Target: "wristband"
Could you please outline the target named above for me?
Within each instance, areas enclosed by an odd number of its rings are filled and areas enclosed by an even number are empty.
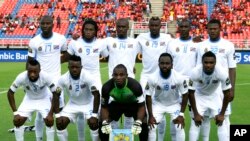
[[[60,117],[60,113],[56,113],[55,116],[55,118],[59,118]]]
[[[184,117],[184,113],[182,112],[180,112],[179,115],[180,116]]]
[[[13,111],[13,114],[14,116],[19,114],[18,113],[16,110],[14,113]]]
[[[92,113],[91,116],[92,117],[98,118],[98,114],[96,113]]]

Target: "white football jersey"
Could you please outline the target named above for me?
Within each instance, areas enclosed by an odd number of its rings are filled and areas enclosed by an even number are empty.
[[[82,38],[78,38],[77,40],[71,40],[68,47],[68,50],[67,50],[70,55],[76,55],[81,57],[81,59],[82,65],[84,70],[87,71],[92,74],[96,74],[100,76],[100,62],[99,64],[100,54],[106,56],[105,52],[104,54],[105,49],[102,44],[103,42],[103,40],[99,39],[95,39],[90,43],[85,42]]]
[[[48,96],[50,96],[50,93],[55,91],[56,87],[54,83],[52,82],[52,78],[48,74],[43,71],[41,71],[39,75],[39,79],[35,82],[32,82],[29,80],[27,71],[23,71],[25,72],[20,73],[16,78],[10,88],[13,92],[16,92],[17,88],[22,86],[24,90],[26,93],[27,98],[32,99],[42,99]]]
[[[59,87],[66,90],[68,95],[69,95],[69,101],[78,105],[85,105],[93,101],[93,96],[91,92],[91,88],[93,87],[97,88],[95,78],[90,77],[90,76],[85,74],[82,69],[82,71],[79,79],[77,80],[72,79],[72,78],[69,72],[67,72],[61,76],[58,82],[58,87]]]
[[[135,39],[129,37],[125,39],[121,39],[117,38],[107,37],[105,43],[107,44],[106,46],[109,53],[108,68],[109,66],[109,78],[112,78],[113,69],[114,69],[116,65],[121,64],[122,64],[126,67],[128,72],[128,76],[132,78],[136,78],[135,77],[133,70],[133,69],[135,65],[136,58],[138,51],[138,45]]]
[[[48,39],[44,39],[40,34],[31,39],[29,43],[29,47],[28,56],[36,58],[39,62],[41,66],[41,70],[45,71],[46,72],[51,76],[54,78],[59,78],[61,75],[61,51],[66,51],[67,49],[67,41],[65,37],[63,35],[53,32],[53,36],[52,37]]]
[[[142,55],[142,63],[143,65],[142,74],[151,74],[155,72],[158,68],[158,61],[159,57],[162,53],[166,52],[167,46],[171,39],[172,39],[170,35],[168,34],[160,33],[160,35],[159,37],[155,39],[151,38],[150,33],[141,33],[137,38],[138,43],[139,41],[139,51]]]
[[[173,61],[173,69],[182,74],[182,75],[189,76],[192,69],[196,66],[197,53],[197,43],[194,43],[192,39],[186,41],[179,39],[181,38],[176,38],[178,39],[175,39],[168,44],[167,52],[172,55]]]
[[[174,70],[172,68],[171,73],[171,75],[167,79],[162,77],[160,73],[160,71],[157,71],[149,77],[144,93],[147,95],[153,96],[152,100],[165,106],[173,105],[177,103],[179,103],[180,94],[186,94],[188,91],[187,82],[183,76]]]
[[[234,55],[235,51],[233,43],[229,42],[229,41],[222,38],[220,38],[220,40],[216,42],[212,42],[208,39],[200,43],[198,47],[196,48],[198,49],[197,56],[198,54],[197,60],[197,64],[201,64],[202,60],[202,56],[205,52],[210,51],[212,51],[216,56],[216,64],[221,66],[221,67],[226,69],[231,68],[236,68],[236,60]]]
[[[193,69],[191,74],[190,79],[189,86],[190,84],[191,89],[195,90],[195,94],[203,95],[207,97],[205,98],[211,98],[211,100],[218,94],[217,91],[218,87],[221,87],[223,91],[224,90],[227,90],[231,88],[231,85],[230,80],[228,74],[228,72],[224,69],[218,66],[216,66],[214,72],[210,75],[208,75],[204,73],[202,65],[200,65]]]

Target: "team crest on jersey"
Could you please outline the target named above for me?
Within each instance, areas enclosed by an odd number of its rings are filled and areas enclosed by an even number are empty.
[[[82,53],[82,48],[79,48],[78,51],[80,53]]]
[[[94,48],[93,53],[98,53],[98,48],[96,49],[95,50]]]
[[[31,53],[32,53],[32,50],[29,46],[28,48],[28,52]]]
[[[28,86],[25,87],[27,88],[25,89],[30,90],[30,87]]]
[[[204,52],[208,52],[208,49],[206,48],[205,47]]]
[[[180,50],[178,46],[176,49],[176,52],[179,52]]]
[[[38,47],[38,51],[42,51],[42,47],[40,47],[42,46]]]
[[[149,90],[149,84],[147,82],[145,89],[145,90]]]
[[[225,49],[219,49],[219,53],[225,53]]]
[[[53,48],[56,49],[54,50],[59,49],[59,45],[54,45]]]
[[[113,48],[116,48],[117,46],[115,42],[113,45]]]
[[[70,84],[69,89],[70,90],[72,90],[72,86]]]
[[[212,80],[213,85],[214,84],[218,83],[218,80]]]
[[[160,42],[160,46],[165,46],[165,42]]]
[[[176,87],[176,85],[171,85],[171,89],[175,89]]]
[[[149,46],[149,41],[147,41],[145,45],[148,46]]]
[[[204,82],[201,80],[197,81],[201,84]]]
[[[194,47],[190,47],[190,51],[195,52],[196,50],[196,48]]]
[[[133,48],[133,44],[128,44],[128,48]]]
[[[80,85],[81,89],[82,89],[86,87],[86,84],[82,84]]]

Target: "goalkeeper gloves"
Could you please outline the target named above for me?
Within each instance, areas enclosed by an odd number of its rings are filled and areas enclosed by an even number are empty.
[[[142,125],[142,121],[138,120],[136,120],[132,126],[132,129],[131,130],[134,135],[136,135],[140,134],[142,130],[141,125]]]
[[[111,124],[109,123],[105,120],[102,122],[102,128],[101,129],[102,133],[107,134],[109,134],[112,130]]]

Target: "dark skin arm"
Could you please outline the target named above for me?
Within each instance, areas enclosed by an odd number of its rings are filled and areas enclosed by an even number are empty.
[[[56,92],[52,92],[53,95],[51,103],[51,108],[46,118],[44,119],[46,126],[51,127],[52,127],[54,123],[53,112],[54,114],[55,104],[54,106],[55,102],[54,103],[55,99],[54,101],[54,95],[56,95]],[[58,106],[59,108],[59,103]]]
[[[189,101],[191,105],[193,112],[194,116],[193,121],[194,119],[195,124],[197,127],[201,125],[203,118],[198,112],[195,100],[194,92],[196,91],[192,90],[189,90],[189,96],[188,94]]]
[[[106,105],[101,105],[101,117],[102,121],[107,120],[105,121],[111,122],[109,118],[109,113],[108,106]]]
[[[236,73],[236,68],[229,68],[229,77],[231,82],[232,88],[230,89],[229,98],[229,102],[233,101],[234,97],[235,87]]]
[[[223,101],[223,103],[221,111],[218,115],[215,116],[216,125],[221,126],[223,124],[225,111],[226,111],[229,101],[230,90],[226,90],[224,91],[223,92],[224,96]]]
[[[100,102],[100,95],[99,91],[93,91],[92,94],[94,97],[93,109],[93,113],[98,113],[98,110]],[[92,118],[88,119],[88,123],[91,129],[97,129],[98,127],[98,118],[94,117],[90,117]]]
[[[185,112],[186,107],[188,99],[188,93],[186,93],[182,95],[182,99],[181,108],[180,112],[183,113]],[[182,116],[178,116],[177,118],[173,120],[174,124],[178,124],[178,127],[180,124],[182,129],[183,128],[185,127],[184,117]]]
[[[145,102],[141,103],[138,103],[138,107],[139,105],[137,115],[137,119],[143,121],[143,119],[145,116],[145,109],[146,111],[145,106]]]
[[[153,115],[152,108],[152,100],[151,96],[147,95],[146,96],[146,104],[149,116],[148,123],[151,129],[154,128],[154,124],[158,124],[156,122],[156,120]]]
[[[61,63],[69,62],[68,61],[71,55],[66,51],[62,51],[61,54]]]

